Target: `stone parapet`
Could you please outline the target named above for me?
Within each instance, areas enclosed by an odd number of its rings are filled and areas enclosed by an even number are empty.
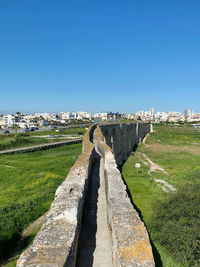
[[[104,176],[106,185],[106,189],[108,213],[108,222],[111,233],[113,257],[113,262],[115,267],[136,266],[152,267],[155,266],[151,247],[147,231],[137,212],[133,207],[128,196],[126,191],[126,187],[122,179],[120,171],[118,170],[115,158],[109,146],[103,142],[103,136],[100,127],[97,126],[97,131],[96,135],[98,139],[98,141],[94,143],[97,144],[97,150],[100,154],[103,159],[104,169]]]
[[[54,200],[48,213],[46,222],[36,236],[30,248],[23,252],[17,263],[17,267],[37,267],[35,266],[47,267],[75,266],[79,234],[84,204],[88,183],[88,179],[93,159],[94,146],[92,142],[90,142],[90,132],[94,129],[91,127],[84,136],[83,143],[83,152],[79,157],[74,165],[71,169],[65,181],[60,185],[56,191]]]

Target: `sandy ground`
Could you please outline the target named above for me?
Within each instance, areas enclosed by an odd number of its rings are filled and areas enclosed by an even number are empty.
[[[163,168],[159,165],[150,160],[144,153],[138,152],[136,153],[140,155],[146,160],[142,160],[145,165],[149,167],[149,169],[148,174],[151,175],[150,173],[152,172],[159,171],[163,172],[164,174],[168,175],[167,172],[165,172],[164,168]]]

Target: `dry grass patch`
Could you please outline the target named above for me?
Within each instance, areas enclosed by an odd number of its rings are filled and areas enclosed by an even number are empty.
[[[189,146],[186,145],[182,146],[167,145],[161,144],[149,144],[148,147],[149,150],[153,152],[160,153],[166,153],[173,152],[171,153],[178,152],[185,152],[197,155],[200,155],[200,146],[193,145]]]

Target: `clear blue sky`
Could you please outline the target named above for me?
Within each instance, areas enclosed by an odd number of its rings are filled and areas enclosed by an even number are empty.
[[[0,0],[0,113],[20,111],[24,112],[47,111],[51,112],[83,110],[93,112],[108,110],[106,111],[134,112],[140,109],[149,109],[153,107],[157,110],[175,110],[182,111],[187,107],[200,112],[200,0],[93,0],[89,1],[63,0]]]

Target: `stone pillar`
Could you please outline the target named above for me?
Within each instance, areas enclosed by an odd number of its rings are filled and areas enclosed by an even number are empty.
[[[150,133],[153,133],[153,126],[151,122],[150,125]]]

